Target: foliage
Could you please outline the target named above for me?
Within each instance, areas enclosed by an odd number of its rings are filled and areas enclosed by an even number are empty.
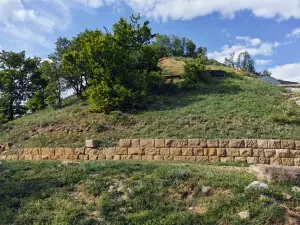
[[[243,52],[239,54],[237,62],[237,68],[238,68],[250,73],[255,73],[255,63],[251,56],[248,52]]]
[[[235,56],[235,52],[233,53],[231,53],[229,58],[225,58],[225,65],[229,66],[230,67],[234,68],[236,63],[235,62],[234,58]]]
[[[186,86],[191,87],[196,86],[198,83],[206,80],[206,67],[203,63],[203,59],[199,58],[196,59],[192,61],[187,61],[185,66],[184,68],[185,72],[184,77],[185,81],[184,81]]]
[[[260,76],[271,76],[272,74],[272,72],[268,70],[264,70],[261,74],[260,72]]]

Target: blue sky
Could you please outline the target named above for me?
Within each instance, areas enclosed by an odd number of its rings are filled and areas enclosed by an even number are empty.
[[[61,36],[71,38],[86,28],[91,29],[106,27],[110,29],[112,25],[122,16],[127,18],[133,13],[141,12],[144,20],[148,19],[154,33],[171,34],[192,39],[199,46],[204,46],[208,48],[208,56],[221,62],[233,52],[249,51],[256,61],[256,70],[270,69],[275,77],[300,82],[300,0],[213,0],[209,1],[205,0],[0,0],[0,49],[16,51],[26,50],[28,56],[35,55],[44,58],[53,51],[55,40]]]

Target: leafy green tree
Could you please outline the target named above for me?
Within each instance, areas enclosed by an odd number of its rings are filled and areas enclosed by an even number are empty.
[[[182,56],[186,56],[187,48],[187,40],[184,36],[182,39],[181,37],[181,50]]]
[[[192,40],[188,39],[187,38],[186,47],[186,56],[191,57],[195,57],[197,56],[196,51],[196,46],[194,42]]]
[[[174,35],[172,35],[171,38],[172,54],[174,56],[184,56],[184,50],[183,52],[181,45],[182,47],[181,39],[178,37]]]
[[[196,53],[198,57],[203,56],[205,56],[206,58],[207,54],[207,48],[205,47],[199,47],[198,49],[197,47]]]
[[[207,81],[206,80],[206,67],[204,63],[205,57],[199,57],[195,59],[190,61],[187,61],[185,66],[184,69],[185,70],[184,77],[185,80],[184,83],[186,87],[192,87],[197,86],[198,83]]]
[[[30,76],[36,72],[37,66],[40,60],[36,58],[26,58],[24,51],[19,53],[7,52],[3,50],[0,54],[0,115],[0,119],[2,122],[9,121],[13,120],[15,117],[20,116],[26,113],[26,109],[23,103],[26,99],[26,90]]]
[[[155,42],[153,44],[154,48],[156,48],[158,53],[159,58],[169,57],[170,56],[172,51],[171,48],[171,40],[169,36],[165,35],[162,35],[158,34],[157,33]]]
[[[252,58],[250,54],[246,51],[247,52],[243,52],[238,56],[238,60],[237,63],[238,67],[250,73],[255,73],[255,62]]]
[[[226,65],[230,67],[234,68],[236,63],[235,62],[234,58],[235,56],[235,52],[233,53],[231,53],[228,59],[226,56],[225,61],[225,65]]]
[[[271,76],[272,74],[272,72],[268,70],[264,70],[261,74],[261,76]]]

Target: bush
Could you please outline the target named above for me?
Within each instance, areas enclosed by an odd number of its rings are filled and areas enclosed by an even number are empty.
[[[192,87],[197,86],[198,83],[203,82],[207,82],[207,77],[208,77],[206,73],[206,68],[203,62],[204,61],[199,58],[196,59],[192,61],[187,61],[185,66],[184,68],[185,72],[184,76],[185,82],[184,80],[184,85],[188,87]]]

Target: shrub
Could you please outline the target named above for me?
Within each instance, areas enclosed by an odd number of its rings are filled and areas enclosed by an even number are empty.
[[[203,65],[203,60],[200,59],[202,58],[198,58],[192,61],[187,61],[185,66],[184,68],[185,72],[184,77],[185,81],[184,82],[185,86],[190,87],[198,86],[196,85],[201,82],[206,82],[207,80],[206,68],[204,64]]]

